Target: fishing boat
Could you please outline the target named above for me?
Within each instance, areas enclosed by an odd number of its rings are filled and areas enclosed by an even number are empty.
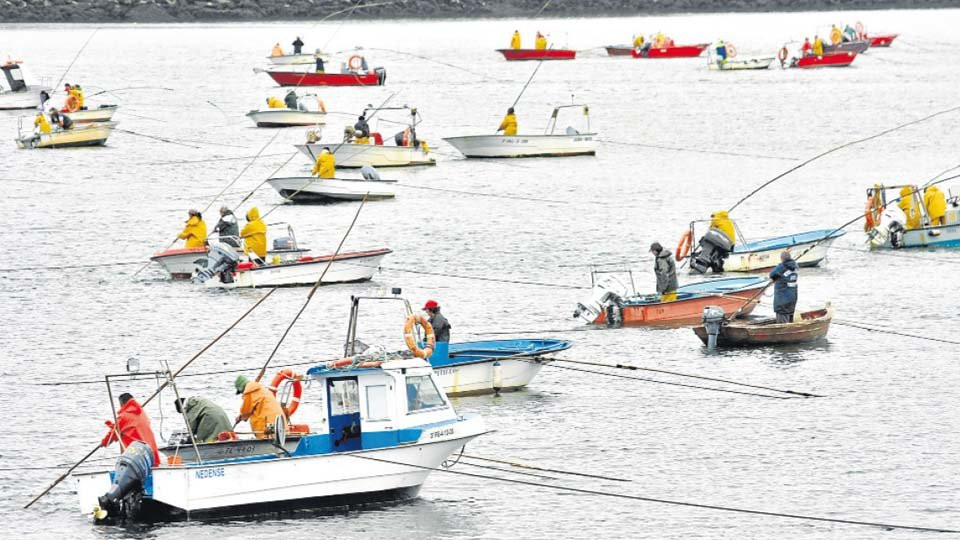
[[[573,60],[576,56],[576,51],[567,49],[497,49],[504,57],[507,61],[546,60]]]
[[[699,56],[709,47],[709,43],[700,43],[702,44],[684,45],[673,45],[662,47],[657,47],[639,48],[631,50],[631,55],[635,58],[649,58],[653,59],[660,58],[690,58]]]
[[[622,45],[610,45],[604,47],[609,57],[610,56],[631,56],[634,52],[634,46],[627,44]]]
[[[304,402],[303,411],[289,427],[280,415],[259,438],[205,445],[205,449],[220,446],[237,452],[233,455],[219,456],[191,460],[169,455],[159,466],[131,466],[74,473],[79,511],[85,515],[93,514],[95,523],[155,522],[274,516],[289,512],[360,506],[415,498],[432,470],[438,468],[452,453],[486,432],[480,416],[456,413],[427,361],[417,358],[383,360],[358,356],[313,366],[303,374],[292,374],[276,392],[278,396],[305,397],[298,401],[286,401],[291,422],[294,410],[288,407]],[[295,441],[288,440],[288,431],[299,435]],[[263,441],[269,441],[274,451],[266,451]]]
[[[153,255],[150,260],[157,263],[175,280],[188,280],[199,271],[207,268],[208,264],[207,258],[208,248],[203,246],[198,248],[178,248],[163,250]],[[295,261],[307,255],[310,249],[298,245],[292,226],[286,223],[270,223],[268,227],[268,234],[274,237],[272,248],[267,251],[267,260],[278,262],[288,262]],[[235,248],[238,256],[244,252],[241,248]],[[238,244],[240,239],[234,239]],[[283,231],[278,235],[277,230]]]
[[[867,190],[867,201],[865,213],[865,230],[870,249],[894,249],[928,247],[960,247],[960,196],[945,196],[945,212],[943,224],[932,225],[928,209],[924,203],[924,188],[914,185],[885,185],[879,184]],[[904,211],[897,203],[888,204],[888,200],[893,201],[905,189],[910,189],[909,199],[911,208],[918,213],[918,226],[908,228],[909,223]]]
[[[448,137],[443,139],[467,158],[507,158],[552,157],[595,155],[597,146],[596,133],[590,131],[589,116],[589,106],[581,104],[572,104],[555,108],[543,134],[525,135],[479,135],[455,137]],[[564,134],[555,134],[558,114],[561,109],[582,107],[586,121],[586,132],[582,133],[571,127],[567,127]]]
[[[110,122],[118,107],[117,105],[101,105],[96,108],[90,109],[85,109],[69,112],[62,113],[68,117],[76,124],[103,122]]]
[[[708,69],[715,71],[754,70],[768,69],[775,57],[751,58],[743,58],[737,59],[737,50],[729,43],[723,43],[727,50],[727,57],[722,59],[716,54],[717,47],[710,47],[707,58]]]
[[[300,126],[321,126],[325,124],[326,109],[322,99],[315,94],[296,95],[295,90],[290,90],[284,98],[285,105],[296,105],[292,107],[274,108],[268,107],[250,111],[245,115],[252,120],[257,127],[272,128],[278,128]],[[294,94],[296,98],[296,103],[286,103],[287,96]],[[312,100],[306,98],[316,98]]]
[[[41,107],[50,96],[51,89],[44,85],[27,85],[21,68],[21,62],[8,61],[0,66],[5,78],[0,82],[0,110],[11,110],[34,109]]]
[[[18,147],[22,149],[63,148],[94,146],[101,146],[105,144],[117,123],[113,122],[99,122],[77,125],[70,129],[64,130],[55,127],[50,133],[35,133],[23,130],[23,118],[19,118],[18,127],[18,137],[16,141]]]
[[[509,339],[452,343],[436,342],[430,347],[432,330],[422,316],[414,313],[408,300],[400,296],[400,289],[393,289],[394,296],[353,296],[344,355],[349,356],[369,351],[368,345],[359,340],[357,334],[357,322],[360,311],[360,302],[399,302],[405,310],[408,322],[405,332],[410,353],[425,355],[433,368],[439,384],[448,396],[476,395],[516,391],[528,385],[544,366],[552,361],[545,356],[571,348],[572,343],[564,340],[535,338],[529,339]],[[420,320],[425,333],[420,334],[421,326],[413,322]],[[408,353],[404,352],[385,356],[389,358]],[[424,348],[432,348],[428,355]]]
[[[285,87],[334,86],[382,86],[386,79],[386,72],[384,68],[378,67],[370,71],[352,71],[348,70],[338,73],[319,73],[311,71],[298,70],[262,70],[258,68],[254,71],[265,72],[279,85]]]
[[[376,180],[344,178],[288,177],[275,177],[268,180],[269,184],[284,198],[295,203],[322,203],[346,201],[375,200],[391,199],[395,197],[394,186],[397,180]]]
[[[647,294],[639,296],[634,289],[631,294],[621,281],[612,275],[598,280],[594,271],[591,275],[593,285],[590,297],[577,305],[574,315],[593,325],[622,326],[666,326],[675,327],[699,324],[703,310],[707,305],[720,307],[727,317],[748,315],[756,306],[759,300],[759,294],[769,282],[763,277],[740,277],[711,279],[679,286],[674,295]]]
[[[777,323],[775,317],[749,317],[728,321],[724,319],[719,325],[715,345],[721,347],[742,347],[809,343],[823,339],[827,335],[833,314],[833,309],[829,304],[824,308],[796,314],[792,323]],[[705,345],[709,345],[710,337],[708,325],[693,327],[693,331]],[[705,321],[708,316],[706,311],[704,315]]]
[[[864,52],[871,47],[871,41],[864,39],[857,39],[859,40],[848,41],[844,41],[837,44],[824,43],[823,49],[824,55],[851,52],[859,54]]]
[[[870,48],[877,47],[890,47],[893,41],[897,38],[899,34],[893,33],[895,34],[889,34],[867,35],[864,38],[870,42]]]
[[[322,278],[321,285],[369,281],[379,269],[380,261],[393,250],[383,248],[372,250],[311,257],[303,256],[295,260],[269,262],[261,266],[253,262],[242,262],[234,247],[215,241],[208,241],[210,248],[207,258],[207,267],[194,275],[191,280],[208,288],[222,288],[226,289],[267,287],[312,286]]]
[[[854,52],[842,52],[834,54],[814,55],[804,55],[798,43],[792,53],[788,46],[790,44],[785,44],[778,52],[777,56],[780,62],[782,68],[794,68],[809,69],[827,67],[845,67],[851,65],[858,55]]]
[[[407,128],[396,133],[391,139],[392,144],[385,144],[382,134],[375,131],[370,133],[366,142],[356,142],[354,127],[347,125],[343,137],[347,142],[326,143],[309,141],[312,137],[309,133],[307,143],[295,147],[314,164],[325,147],[329,148],[336,159],[336,168],[389,167],[426,166],[437,164],[435,158],[430,155],[429,146],[417,136],[416,126],[423,121],[417,109],[406,106],[400,107],[368,107],[363,110],[363,117],[369,118],[381,111],[404,111]]]

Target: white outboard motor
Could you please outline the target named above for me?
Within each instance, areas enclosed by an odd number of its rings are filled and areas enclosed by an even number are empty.
[[[691,269],[699,273],[704,274],[711,269],[715,272],[723,272],[723,260],[728,256],[733,247],[732,240],[720,230],[715,228],[710,228],[699,241],[699,249],[691,256],[690,263]]]
[[[594,322],[601,313],[607,312],[608,324],[615,324],[619,321],[610,319],[618,319],[617,314],[623,299],[627,294],[627,288],[620,280],[612,276],[608,276],[596,282],[588,298],[577,304],[573,317],[584,319],[588,324]]]
[[[899,248],[903,246],[903,238],[906,231],[906,216],[902,209],[895,205],[889,205],[883,210],[878,224],[870,232],[870,236],[869,240],[871,247],[876,248],[884,247],[889,241],[889,245],[894,248]]]
[[[361,173],[362,177],[366,180],[373,181],[380,181],[381,178],[377,170],[373,166],[366,164],[361,167]]]
[[[706,331],[708,337],[707,348],[711,350],[716,348],[718,336],[725,320],[725,314],[722,308],[715,306],[706,306],[703,311],[702,316],[702,323]]]
[[[197,273],[192,279],[193,283],[203,284],[216,274],[220,274],[221,283],[233,283],[232,271],[236,266],[240,259],[239,255],[233,247],[216,241],[208,241],[209,248],[207,256],[207,267]]]

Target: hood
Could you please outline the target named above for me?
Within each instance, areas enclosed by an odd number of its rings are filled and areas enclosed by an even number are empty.
[[[185,403],[183,409],[184,413],[188,412],[199,405],[200,403],[199,399],[195,397],[190,397]]]
[[[711,217],[715,219],[728,219],[729,215],[727,211],[725,210],[721,210],[714,213],[713,213]]]
[[[253,207],[247,212],[246,217],[248,221],[252,221],[259,220],[260,216],[259,211],[257,207]]]
[[[657,254],[656,258],[660,259],[661,258],[665,259],[673,257],[672,256],[672,254],[670,250],[664,248],[664,249],[661,250],[659,254]]]
[[[119,409],[118,414],[127,413],[138,415],[142,414],[143,412],[142,406],[138,403],[136,399],[131,399]]]
[[[795,260],[791,259],[783,263],[786,268],[793,271],[797,271],[798,270],[798,266]]]
[[[195,225],[200,223],[200,218],[196,216],[190,216],[186,222],[187,225]]]
[[[248,394],[256,392],[263,388],[262,384],[255,381],[251,381],[246,384],[243,394]]]

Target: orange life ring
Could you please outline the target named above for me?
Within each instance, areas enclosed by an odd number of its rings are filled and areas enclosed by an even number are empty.
[[[65,107],[68,112],[75,112],[80,110],[80,103],[78,97],[74,95],[69,95],[66,99],[65,103]]]
[[[783,46],[778,52],[778,58],[782,64],[785,62],[789,54],[789,51],[786,46]]]
[[[326,113],[326,110],[325,105],[322,99],[318,97],[317,99],[318,103],[319,109],[321,112]]]
[[[855,30],[858,37],[862,39],[866,37],[865,29],[863,24],[859,21],[857,21],[855,25]]]
[[[296,374],[290,369],[285,369],[278,372],[273,379],[268,388],[276,397],[279,386],[286,378],[292,380],[293,388],[291,403],[280,403],[288,419],[295,413],[299,406],[303,390],[301,382]]]
[[[738,52],[736,48],[733,44],[729,43],[726,43],[725,46],[727,50],[727,56],[730,58],[734,58],[737,56]]]
[[[868,231],[880,225],[882,210],[878,196],[872,196],[868,198],[865,207],[865,229]]]
[[[362,56],[358,55],[353,55],[348,58],[348,67],[353,70],[359,70],[363,64],[363,60]],[[355,65],[354,60],[357,60],[356,64]]]
[[[329,369],[334,369],[348,366],[353,363],[353,358],[345,358],[340,360],[328,362],[326,367]]]
[[[402,146],[406,147],[410,145],[410,132],[409,128],[403,131],[402,136]]]
[[[435,335],[432,326],[427,318],[423,314],[415,313],[407,317],[404,327],[404,337],[407,345],[411,352],[417,357],[425,359],[429,358],[432,354],[435,348]],[[416,340],[416,336],[414,329],[414,325],[419,325],[424,329],[426,340],[426,345],[422,350]]]
[[[692,245],[693,235],[691,230],[687,230],[681,237],[678,245],[675,251],[675,261],[682,261],[689,253]]]

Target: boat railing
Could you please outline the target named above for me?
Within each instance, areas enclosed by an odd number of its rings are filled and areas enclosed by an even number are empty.
[[[381,301],[398,301],[402,302],[405,310],[405,316],[409,317],[413,312],[410,302],[405,298],[401,296],[402,290],[399,288],[391,288],[392,296],[355,296],[351,295],[351,310],[348,325],[347,335],[344,347],[344,357],[356,356],[357,352],[357,324],[359,316],[359,308],[361,300]],[[415,340],[421,342],[422,338],[419,326],[414,324]]]
[[[563,105],[555,107],[548,122],[544,132],[545,135],[553,135],[555,130],[560,109],[565,109],[569,108],[582,107],[583,113],[586,119],[586,132],[589,133],[590,131],[589,106],[586,104],[581,104],[574,103],[567,105]]]

